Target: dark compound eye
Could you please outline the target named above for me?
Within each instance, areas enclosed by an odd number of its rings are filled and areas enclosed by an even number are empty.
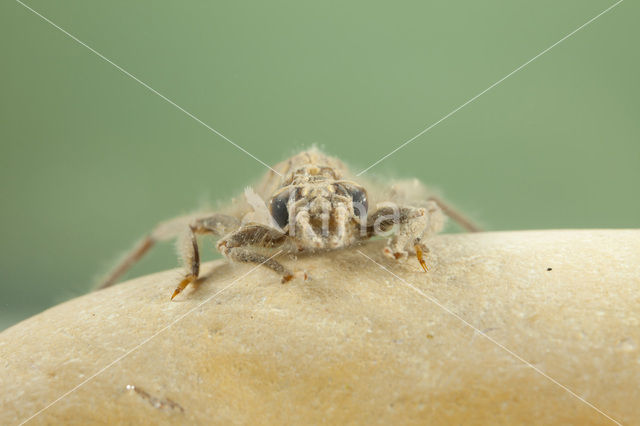
[[[361,218],[366,215],[368,208],[368,204],[367,193],[363,188],[355,186],[346,186],[346,190],[350,195],[352,199],[354,208],[354,213],[358,215]]]
[[[269,209],[273,218],[280,227],[283,228],[288,224],[289,214],[287,206],[289,199],[289,191],[285,191],[271,198]]]

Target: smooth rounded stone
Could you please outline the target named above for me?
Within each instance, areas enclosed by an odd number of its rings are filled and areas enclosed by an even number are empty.
[[[14,424],[30,419],[31,424],[186,424],[295,424],[312,423],[457,424],[611,424],[609,417],[626,424],[640,423],[640,230],[587,230],[583,231],[542,231],[441,235],[430,240],[429,272],[423,272],[414,258],[401,265],[382,256],[383,240],[346,250],[281,259],[295,270],[307,270],[312,279],[281,284],[278,276],[263,267],[217,261],[204,265],[204,282],[169,301],[181,271],[175,270],[143,277],[69,301],[18,324],[0,334],[0,424]]]

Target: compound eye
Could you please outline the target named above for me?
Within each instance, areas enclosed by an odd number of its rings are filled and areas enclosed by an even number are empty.
[[[361,218],[367,214],[368,208],[368,204],[367,193],[363,188],[355,186],[347,186],[346,188],[352,199],[354,208],[354,212]]]
[[[272,216],[275,221],[280,227],[280,228],[284,228],[288,223],[289,219],[289,214],[287,206],[289,199],[290,191],[285,191],[279,194],[278,194],[271,199],[269,208]]]

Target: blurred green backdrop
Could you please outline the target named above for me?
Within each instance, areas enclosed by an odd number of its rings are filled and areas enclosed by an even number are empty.
[[[609,0],[346,2],[97,1],[93,0],[56,1],[28,0],[27,4],[266,162],[272,164],[315,142],[358,168],[364,168],[614,3]],[[158,222],[211,201],[232,196],[264,172],[265,168],[16,2],[0,3],[1,76],[1,267],[0,330],[56,303],[87,292],[95,276],[110,266],[115,258]],[[626,1],[368,172],[422,178],[491,230],[550,228],[637,228],[640,223],[640,102],[639,5]],[[177,266],[172,246],[165,243],[130,272],[129,277]]]

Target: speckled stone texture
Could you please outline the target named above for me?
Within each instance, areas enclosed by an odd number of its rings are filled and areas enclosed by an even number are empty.
[[[382,256],[383,240],[352,249],[281,260],[295,270],[305,269],[313,279],[284,284],[268,269],[217,261],[203,266],[207,278],[172,301],[168,301],[181,272],[175,270],[147,276],[63,303],[0,333],[0,425],[21,423],[96,373],[92,379],[29,420],[29,424],[305,424],[310,423],[415,424],[613,424],[611,420],[477,331],[499,343],[614,419],[625,424],[640,424],[640,230],[588,230],[580,231],[543,231],[442,235],[430,240],[429,273],[423,272],[415,259],[400,265]],[[398,276],[393,276],[359,253],[359,249]]]

